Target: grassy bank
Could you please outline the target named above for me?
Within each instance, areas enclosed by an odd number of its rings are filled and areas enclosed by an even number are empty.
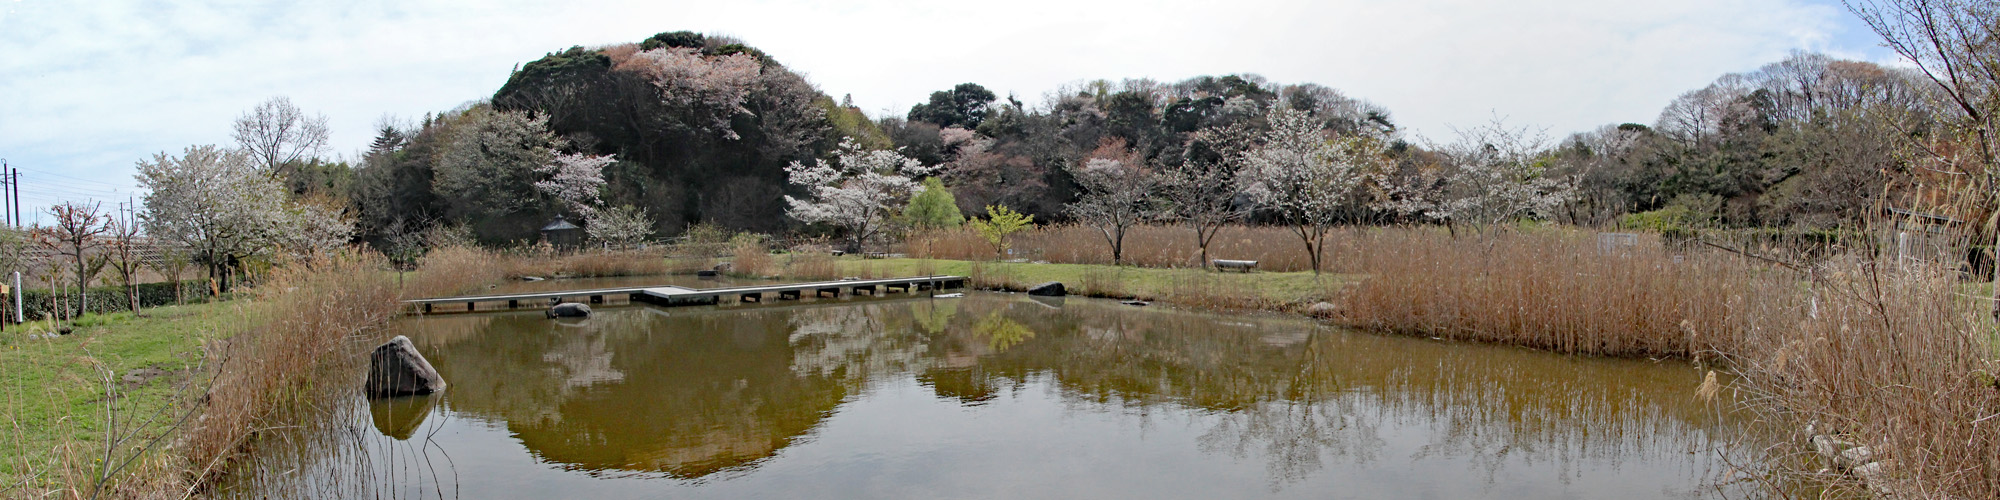
[[[72,334],[46,338],[47,324],[16,325],[0,338],[0,400],[7,419],[0,430],[0,485],[13,486],[13,493],[57,489],[74,480],[74,469],[101,458],[107,430],[118,431],[132,444],[142,444],[168,431],[183,406],[204,360],[201,347],[242,323],[241,301],[219,303],[151,308],[141,317],[125,313],[80,317]]]

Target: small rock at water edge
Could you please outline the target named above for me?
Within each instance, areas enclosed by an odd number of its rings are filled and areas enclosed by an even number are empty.
[[[377,348],[371,353],[369,374],[366,383],[365,391],[371,397],[387,397],[428,394],[444,390],[446,384],[434,368],[415,348],[413,344],[407,337],[399,335]]]
[[[1339,307],[1329,302],[1322,301],[1311,305],[1307,309],[1307,314],[1311,316],[1324,318],[1337,316],[1340,312]]]
[[[1043,296],[1066,296],[1067,292],[1065,287],[1062,283],[1053,281],[1039,284],[1032,287],[1027,290],[1028,295]]]
[[[1146,306],[1150,304],[1144,301],[1136,300],[1128,300],[1126,301],[1122,301],[1121,304],[1132,306]]]
[[[587,304],[579,303],[564,303],[553,306],[547,310],[546,315],[548,318],[569,317],[588,317],[591,313],[591,309]]]
[[[538,276],[525,276],[520,279],[529,282],[536,282],[545,280],[546,279]]]

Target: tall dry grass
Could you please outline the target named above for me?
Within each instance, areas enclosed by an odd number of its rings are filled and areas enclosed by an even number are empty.
[[[784,275],[806,279],[821,280],[840,278],[841,271],[833,256],[829,253],[821,252],[797,252],[791,254],[786,263]]]
[[[1866,486],[1898,498],[2000,498],[2000,362],[1993,319],[1984,315],[1987,304],[1960,293],[1957,273],[1923,266],[1893,265],[1850,257],[1816,266],[1805,290],[1803,307],[1795,301],[1752,301],[1748,313],[1756,319],[1742,346],[1728,357],[1731,365],[1742,375],[1751,406],[1768,420],[1793,431],[1770,456],[1786,481],[1863,487],[1856,475],[1844,474],[1812,450],[1809,433],[1831,433],[1869,448],[1887,472]]]
[[[375,254],[341,253],[310,269],[299,267],[280,268],[257,290],[251,306],[260,319],[254,327],[206,349],[212,362],[208,392],[197,401],[199,414],[188,423],[175,450],[184,463],[186,494],[198,494],[228,472],[232,463],[253,449],[260,433],[292,425],[293,415],[309,411],[325,400],[359,389],[359,380],[346,380],[339,375],[356,373],[352,365],[365,362],[370,334],[398,313],[398,291],[393,279],[379,271],[389,266]]]
[[[1948,269],[1850,256],[1792,268],[1705,247],[1675,254],[1650,241],[1629,249],[1601,251],[1592,232],[1563,230],[1496,231],[1453,237],[1439,230],[1375,230],[1354,238],[1350,265],[1367,277],[1342,292],[1338,322],[1371,330],[1509,344],[1577,354],[1694,358],[1732,369],[1745,407],[1783,434],[1761,458],[1772,486],[1829,485],[1862,488],[1861,479],[1816,453],[1808,443],[1811,434],[1829,434],[1868,447],[1888,471],[1866,486],[1904,498],[2000,498],[2000,351],[1996,351],[1996,327],[1984,301],[1961,293],[1958,274]]]
[[[771,274],[774,270],[775,262],[769,252],[768,246],[762,237],[740,235],[731,240],[733,259],[731,263],[731,271],[739,275],[753,277],[763,277]]]
[[[1394,229],[1368,232],[1351,241],[1353,259],[1346,265],[1368,277],[1343,292],[1341,323],[1370,330],[1519,345],[1561,352],[1618,356],[1693,357],[1705,352],[1733,351],[1745,327],[1748,301],[1787,295],[1785,282],[1754,278],[1760,272],[1729,256],[1709,254],[1676,255],[1653,244],[1604,252],[1591,232],[1563,230],[1499,231],[1457,238],[1436,229]]]

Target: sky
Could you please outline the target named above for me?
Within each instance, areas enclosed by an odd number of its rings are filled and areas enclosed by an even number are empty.
[[[702,2],[583,0],[552,2],[374,1],[298,2],[0,0],[0,159],[22,172],[22,208],[31,224],[48,204],[100,200],[106,208],[142,194],[133,178],[135,162],[200,144],[231,145],[231,122],[258,103],[279,95],[330,120],[332,156],[358,157],[384,117],[406,122],[491,96],[516,66],[567,47],[636,42],[658,32],[684,30],[733,36],[765,51],[836,98],[846,95],[873,116],[900,115],[935,91],[969,81],[1032,104],[1057,87],[1089,80],[1139,78],[1172,81],[1200,75],[1255,73],[1279,83],[1318,83],[1383,106],[1411,139],[1447,141],[1461,128],[1500,118],[1559,136],[1621,122],[1652,123],[1668,101],[1728,73],[1750,71],[1800,50],[1897,65],[1897,60],[1836,0],[1552,0],[1497,2],[1489,0],[1131,0],[1017,0],[990,2],[709,0]]]

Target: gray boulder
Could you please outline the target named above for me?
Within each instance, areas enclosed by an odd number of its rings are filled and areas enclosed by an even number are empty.
[[[587,304],[579,303],[561,303],[553,306],[546,311],[546,317],[550,318],[569,317],[588,317],[591,313],[591,309]]]
[[[1039,284],[1032,287],[1027,290],[1027,294],[1034,296],[1040,296],[1059,297],[1068,295],[1065,287],[1062,283],[1053,281]]]
[[[371,366],[365,386],[366,393],[371,397],[388,397],[430,394],[443,390],[447,385],[434,368],[415,348],[413,344],[407,337],[399,335],[371,352]]]

